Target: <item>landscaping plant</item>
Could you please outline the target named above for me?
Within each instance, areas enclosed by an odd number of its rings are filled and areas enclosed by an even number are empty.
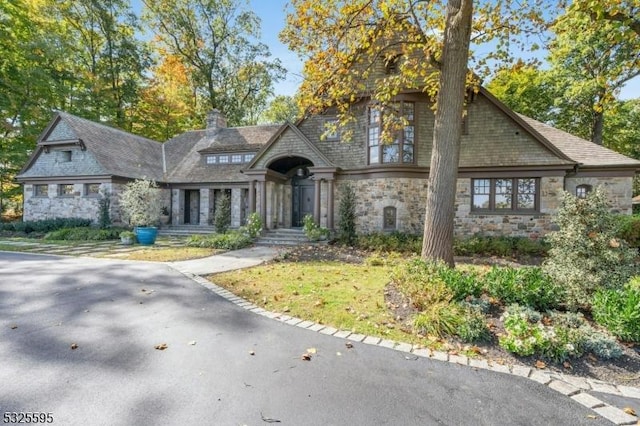
[[[543,270],[560,286],[566,290],[566,303],[570,309],[589,308],[593,294],[603,288],[620,289],[637,270],[636,261],[637,251],[628,247],[624,241],[617,238],[615,220],[609,210],[605,193],[599,187],[582,199],[565,192],[562,205],[554,219],[560,230],[548,234],[547,239],[551,246],[548,259],[543,263]]]
[[[493,266],[489,272],[483,278],[484,285],[489,295],[499,299],[506,304],[520,304],[538,310],[545,310],[559,307],[564,299],[564,289],[553,281],[540,267],[511,267]]]
[[[308,214],[303,217],[303,230],[307,238],[311,241],[316,241],[328,238],[330,231],[326,228],[322,227],[315,223],[313,216]]]
[[[120,195],[120,207],[123,213],[123,216],[131,225],[141,227],[151,227],[156,226],[159,222],[162,210],[161,192],[156,182],[151,180],[140,179],[127,183],[124,190]]]
[[[601,289],[594,295],[592,309],[592,313],[594,318],[597,323],[605,327],[614,335],[623,340],[631,342],[640,342],[640,277],[635,277],[626,284],[623,289]]]
[[[222,234],[226,233],[231,224],[231,201],[229,196],[226,192],[222,192],[220,196],[216,200],[215,207],[215,211],[213,220],[213,224],[217,232]]]
[[[354,245],[357,241],[356,228],[355,202],[356,203],[355,193],[351,185],[344,185],[344,191],[341,198],[339,208],[339,214],[338,237],[340,243],[350,246]]]

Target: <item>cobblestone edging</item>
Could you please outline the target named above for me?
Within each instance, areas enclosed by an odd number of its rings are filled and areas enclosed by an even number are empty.
[[[588,393],[590,391],[611,394],[640,400],[640,388],[612,384],[597,380],[567,375],[560,373],[517,365],[498,364],[489,360],[472,358],[462,355],[422,348],[416,345],[368,336],[334,328],[280,313],[268,311],[258,306],[199,276],[183,271],[178,271],[216,294],[253,313],[294,326],[323,334],[345,339],[351,342],[384,347],[416,356],[502,373],[515,375],[533,380],[569,397],[578,403],[593,410],[596,414],[610,421],[616,425],[636,425],[640,424],[639,418],[631,415],[618,408],[608,404]]]

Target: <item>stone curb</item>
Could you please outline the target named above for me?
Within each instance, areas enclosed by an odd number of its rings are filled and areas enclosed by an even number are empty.
[[[542,384],[570,398],[576,402],[592,410],[598,415],[619,426],[635,425],[640,424],[639,418],[631,415],[616,407],[610,405],[587,393],[591,391],[640,399],[640,388],[612,384],[601,381],[566,375],[548,370],[531,368],[525,366],[500,364],[483,359],[470,358],[463,355],[425,349],[402,342],[393,341],[337,329],[297,318],[281,313],[267,311],[237,296],[225,289],[199,276],[187,272],[177,271],[223,298],[253,313],[291,325],[303,328],[315,332],[347,340],[351,342],[383,347],[405,353],[410,353],[415,356],[464,366],[522,377]]]

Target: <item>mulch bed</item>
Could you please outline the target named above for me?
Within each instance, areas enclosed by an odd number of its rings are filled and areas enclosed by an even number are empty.
[[[563,373],[585,377],[626,386],[640,386],[640,346],[632,344],[623,345],[624,355],[616,360],[602,360],[588,354],[578,359],[570,359],[567,363],[559,364],[535,357],[518,357],[504,350],[500,347],[496,336],[503,328],[500,318],[502,307],[495,307],[489,315],[489,321],[493,334],[492,341],[471,345],[452,338],[442,342],[442,345],[451,352],[470,350],[479,356],[503,364],[518,364],[533,367],[540,366],[540,360],[544,363],[546,369]],[[306,245],[296,247],[287,251],[275,261],[293,262],[316,261],[337,261],[349,263],[363,263],[371,253],[364,251],[332,245]],[[417,312],[393,285],[389,283],[383,292],[387,306],[403,329],[411,333],[411,318]],[[456,263],[469,263],[483,265],[507,265],[516,266],[526,264],[540,264],[541,258],[509,259],[493,257],[456,257]]]

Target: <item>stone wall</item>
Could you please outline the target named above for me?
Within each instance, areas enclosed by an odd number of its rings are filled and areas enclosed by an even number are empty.
[[[633,177],[582,177],[579,176],[566,178],[565,190],[572,194],[576,195],[576,187],[579,185],[589,185],[594,189],[599,186],[603,187],[607,194],[613,212],[623,214],[632,214]]]
[[[356,194],[356,225],[359,233],[379,232],[383,230],[383,212],[385,207],[394,207],[396,212],[396,230],[414,234],[421,234],[423,230],[428,181],[423,179],[409,178],[376,178],[357,180],[341,180],[336,184],[335,221],[337,226],[339,219],[339,202],[346,185],[352,185]],[[532,214],[479,214],[471,211],[471,178],[458,178],[456,193],[455,233],[459,237],[465,237],[480,233],[484,235],[494,235],[525,236],[533,238],[541,237],[554,228],[551,215],[560,206],[563,187],[563,177],[541,177],[540,213]]]

